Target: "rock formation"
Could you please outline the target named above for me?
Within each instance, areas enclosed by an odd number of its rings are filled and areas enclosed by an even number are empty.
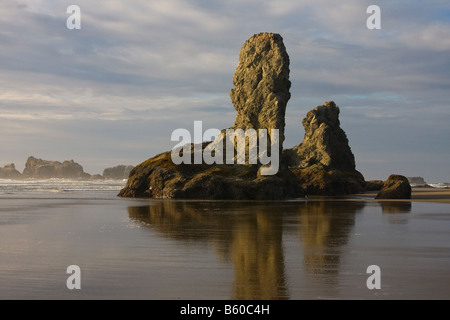
[[[70,161],[59,162],[57,161],[49,161],[35,158],[31,156],[27,160],[23,174],[24,178],[33,178],[40,179],[57,178],[76,179],[81,178],[86,179],[91,178],[89,174],[84,172],[83,167],[77,163],[72,160]]]
[[[291,83],[289,79],[289,65],[290,61],[281,36],[277,34],[262,33],[254,36],[245,42],[241,49],[239,56],[239,62],[233,80],[235,88],[230,91],[230,96],[237,113],[233,129],[278,129],[280,136],[280,149],[284,140],[285,114],[287,103],[290,98],[290,91]]]
[[[261,164],[222,164],[188,164],[182,163],[176,166],[171,159],[171,152],[164,152],[142,163],[132,170],[126,186],[120,191],[119,196],[130,197],[226,199],[281,199],[301,196],[303,193],[296,177],[283,162],[279,164],[278,172],[274,175],[261,175]],[[278,129],[280,134],[279,142],[279,150],[271,150],[271,152],[280,152],[284,138],[284,126],[285,108],[290,96],[289,65],[289,59],[281,35],[268,33],[262,33],[253,36],[243,44],[239,57],[239,62],[233,80],[235,87],[229,94],[237,112],[235,123],[231,129],[267,129],[270,136],[270,129]],[[204,149],[217,145],[221,140],[227,138],[224,130],[213,143],[206,143],[192,147]],[[274,137],[268,136],[269,144]]]
[[[407,178],[401,175],[390,175],[388,179],[384,183],[381,191],[377,194],[376,199],[411,199],[411,187],[409,182]]]
[[[426,182],[423,177],[407,177],[408,180],[411,186],[420,187],[429,187],[427,183]]]
[[[22,179],[22,174],[18,171],[16,169],[14,164],[9,164],[7,165],[6,165],[2,168],[0,168],[0,179],[12,179],[16,180],[18,179]]]
[[[124,165],[120,165],[113,167],[104,169],[103,173],[103,177],[106,179],[126,179],[128,178],[130,173],[134,167],[129,165],[128,166]]]
[[[356,170],[354,156],[349,146],[346,134],[340,127],[339,116],[339,108],[331,101],[308,112],[302,123],[305,129],[304,141],[299,145],[289,150],[283,150],[286,106],[290,97],[289,58],[281,36],[277,34],[260,33],[247,40],[242,47],[239,56],[239,62],[233,80],[235,88],[231,90],[230,97],[237,112],[235,122],[231,129],[254,130],[266,129],[269,135],[264,138],[269,145],[279,140],[279,145],[277,156],[281,154],[278,172],[274,175],[264,175],[266,167],[250,161],[250,152],[246,149],[245,164],[232,165],[224,164],[207,164],[201,161],[194,165],[183,163],[176,165],[172,162],[170,151],[160,154],[142,163],[132,170],[126,186],[120,191],[119,196],[131,197],[181,198],[228,199],[279,199],[300,197],[307,193],[311,195],[341,195],[365,191],[366,184],[362,175]],[[214,154],[223,159],[221,152],[225,153],[225,142],[231,137],[225,128],[220,133],[213,142],[191,145],[177,153],[189,161],[196,157],[194,150],[207,151],[214,150]],[[234,159],[238,159],[238,143],[233,141],[235,152]],[[279,129],[279,139],[271,133],[271,129]],[[245,143],[247,147],[252,144],[249,138]],[[261,145],[261,139],[256,143]],[[271,155],[276,151],[270,150]]]
[[[283,154],[292,171],[300,178],[302,186],[306,190],[308,194],[325,195],[335,195],[348,194],[362,191],[365,187],[364,177],[356,170],[354,156],[350,148],[346,134],[340,127],[339,114],[339,108],[332,100],[309,111],[302,122],[305,130],[304,141],[297,146],[291,149],[284,150]]]

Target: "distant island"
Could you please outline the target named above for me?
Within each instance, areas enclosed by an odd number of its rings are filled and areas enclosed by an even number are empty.
[[[73,160],[67,160],[62,162],[56,161],[52,161],[40,159],[30,156],[27,160],[24,169],[22,173],[17,170],[14,163],[6,165],[2,168],[0,166],[0,179],[11,179],[15,180],[30,179],[49,179],[53,178],[68,179],[92,180],[115,179],[127,179],[134,167],[130,165],[120,165],[104,169],[102,176],[99,174],[92,175],[85,172],[82,166]]]
[[[425,181],[423,177],[407,177],[411,186],[418,187],[430,187],[426,181]]]

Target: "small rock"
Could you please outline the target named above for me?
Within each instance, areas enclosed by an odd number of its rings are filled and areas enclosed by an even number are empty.
[[[411,186],[408,180],[405,176],[399,175],[390,175],[388,179],[384,183],[381,191],[377,194],[376,199],[411,199]]]

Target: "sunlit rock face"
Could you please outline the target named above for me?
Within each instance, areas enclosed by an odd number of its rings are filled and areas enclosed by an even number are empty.
[[[297,146],[292,149],[295,152],[292,160],[292,164],[302,169],[316,165],[326,169],[335,169],[350,172],[355,171],[355,160],[352,152],[345,132],[340,126],[339,116],[340,110],[338,106],[332,101],[330,101],[309,111],[306,116],[302,121],[305,132],[303,141]]]
[[[290,98],[290,91],[291,83],[289,79],[289,65],[290,61],[282,38],[279,34],[267,33],[260,33],[247,40],[242,47],[239,56],[239,63],[233,78],[233,83],[235,88],[230,91],[230,96],[237,113],[235,122],[232,128],[252,129],[278,129],[280,136],[280,151],[282,148],[282,144],[284,140],[285,118],[285,113],[287,104]]]
[[[346,134],[340,126],[339,115],[340,109],[332,100],[309,111],[302,122],[305,132],[303,141],[297,146],[290,149],[284,150],[283,155],[291,170],[298,176],[301,181],[302,187],[306,190],[308,194],[325,195],[335,195],[348,194],[363,191],[365,187],[364,177],[356,170],[355,163],[355,159],[350,147],[348,139]]]

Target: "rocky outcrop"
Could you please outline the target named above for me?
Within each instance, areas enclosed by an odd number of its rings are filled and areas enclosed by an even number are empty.
[[[16,180],[18,179],[22,179],[22,174],[17,170],[16,169],[14,164],[9,164],[7,165],[6,165],[2,168],[0,168],[0,179],[12,179]]]
[[[384,183],[381,191],[377,194],[376,199],[411,199],[411,187],[409,182],[407,178],[401,175],[390,175],[388,179]]]
[[[339,116],[339,108],[332,100],[308,112],[302,122],[305,129],[304,141],[292,149],[283,150],[286,106],[290,98],[289,59],[281,35],[261,32],[245,42],[239,55],[239,62],[233,80],[234,87],[230,93],[230,97],[237,112],[235,122],[231,129],[254,130],[266,129],[269,134],[265,139],[268,145],[279,141],[278,150],[270,150],[270,154],[280,155],[278,172],[274,175],[264,175],[266,167],[250,161],[250,151],[245,153],[245,164],[232,165],[220,164],[207,164],[201,161],[194,165],[183,163],[176,165],[172,162],[170,152],[162,153],[142,163],[132,170],[126,186],[120,191],[119,196],[131,197],[181,198],[226,199],[279,199],[301,197],[306,193],[312,195],[341,195],[364,191],[367,186],[363,176],[355,169],[355,158],[350,148],[346,134],[340,127]],[[225,143],[231,135],[224,128],[213,142],[193,145],[176,152],[189,161],[195,158],[193,149],[201,152],[214,150],[214,155],[220,159],[225,152]],[[277,140],[271,129],[277,129],[280,136]],[[235,153],[238,149],[238,143],[233,141]],[[258,150],[263,140],[258,140]],[[250,147],[251,140],[244,142]],[[235,159],[239,159],[238,155],[233,154]]]
[[[281,199],[302,196],[303,192],[296,177],[287,167],[282,160],[275,175],[263,175],[261,171],[264,167],[260,163],[252,164],[247,160],[245,164],[207,164],[203,162],[196,164],[190,164],[182,163],[176,166],[172,161],[170,152],[164,152],[140,164],[132,170],[126,186],[120,191],[119,196],[128,197],[181,198],[222,199]],[[237,113],[233,129],[267,129],[269,134],[268,141],[269,145],[274,141],[270,129],[279,129],[279,150],[271,150],[279,155],[284,137],[284,121],[286,105],[290,97],[289,60],[281,35],[269,33],[262,33],[253,36],[243,44],[239,57],[239,62],[233,80],[235,88],[231,90],[230,96]],[[190,150],[197,148],[204,151],[212,146],[221,146],[213,149],[218,152],[225,149],[225,143],[219,143],[227,138],[225,129],[214,142],[196,146],[192,145]]]
[[[285,116],[285,111],[290,95],[289,65],[290,61],[281,36],[277,34],[265,33],[260,33],[247,40],[242,47],[239,56],[239,62],[233,80],[235,88],[230,91],[230,96],[237,113],[233,129],[278,129],[280,136],[280,151],[284,140]]]
[[[40,179],[57,178],[76,179],[81,178],[86,179],[91,178],[89,174],[84,172],[83,167],[77,163],[72,160],[63,162],[43,160],[32,157],[28,157],[23,174],[24,178],[33,178]]]
[[[284,150],[283,155],[290,168],[299,178],[303,187],[308,194],[323,195],[339,195],[359,192],[365,190],[365,184],[364,177],[356,170],[354,156],[349,145],[348,139],[344,131],[340,126],[339,115],[340,111],[338,106],[332,100],[309,111],[302,122],[305,130],[304,140],[299,145],[291,149]]]
[[[184,164],[173,165],[170,152],[165,152],[154,157],[135,167],[132,171],[125,187],[120,191],[119,196],[126,197],[180,198],[189,199],[219,199],[242,200],[247,199],[260,200],[293,198],[303,194],[294,175],[288,170],[284,170],[273,176],[258,176],[257,166],[239,165],[218,165],[196,164],[188,165]]]
[[[128,178],[130,173],[134,168],[134,166],[126,165],[120,165],[113,167],[104,169],[103,173],[103,177],[106,179],[126,179]]]
[[[302,169],[316,166],[326,169],[334,169],[349,172],[355,171],[355,160],[346,135],[340,126],[339,115],[340,111],[338,106],[332,100],[309,111],[306,116],[301,122],[305,130],[305,134],[302,143],[292,149],[291,156],[292,154],[290,165],[298,167]]]

